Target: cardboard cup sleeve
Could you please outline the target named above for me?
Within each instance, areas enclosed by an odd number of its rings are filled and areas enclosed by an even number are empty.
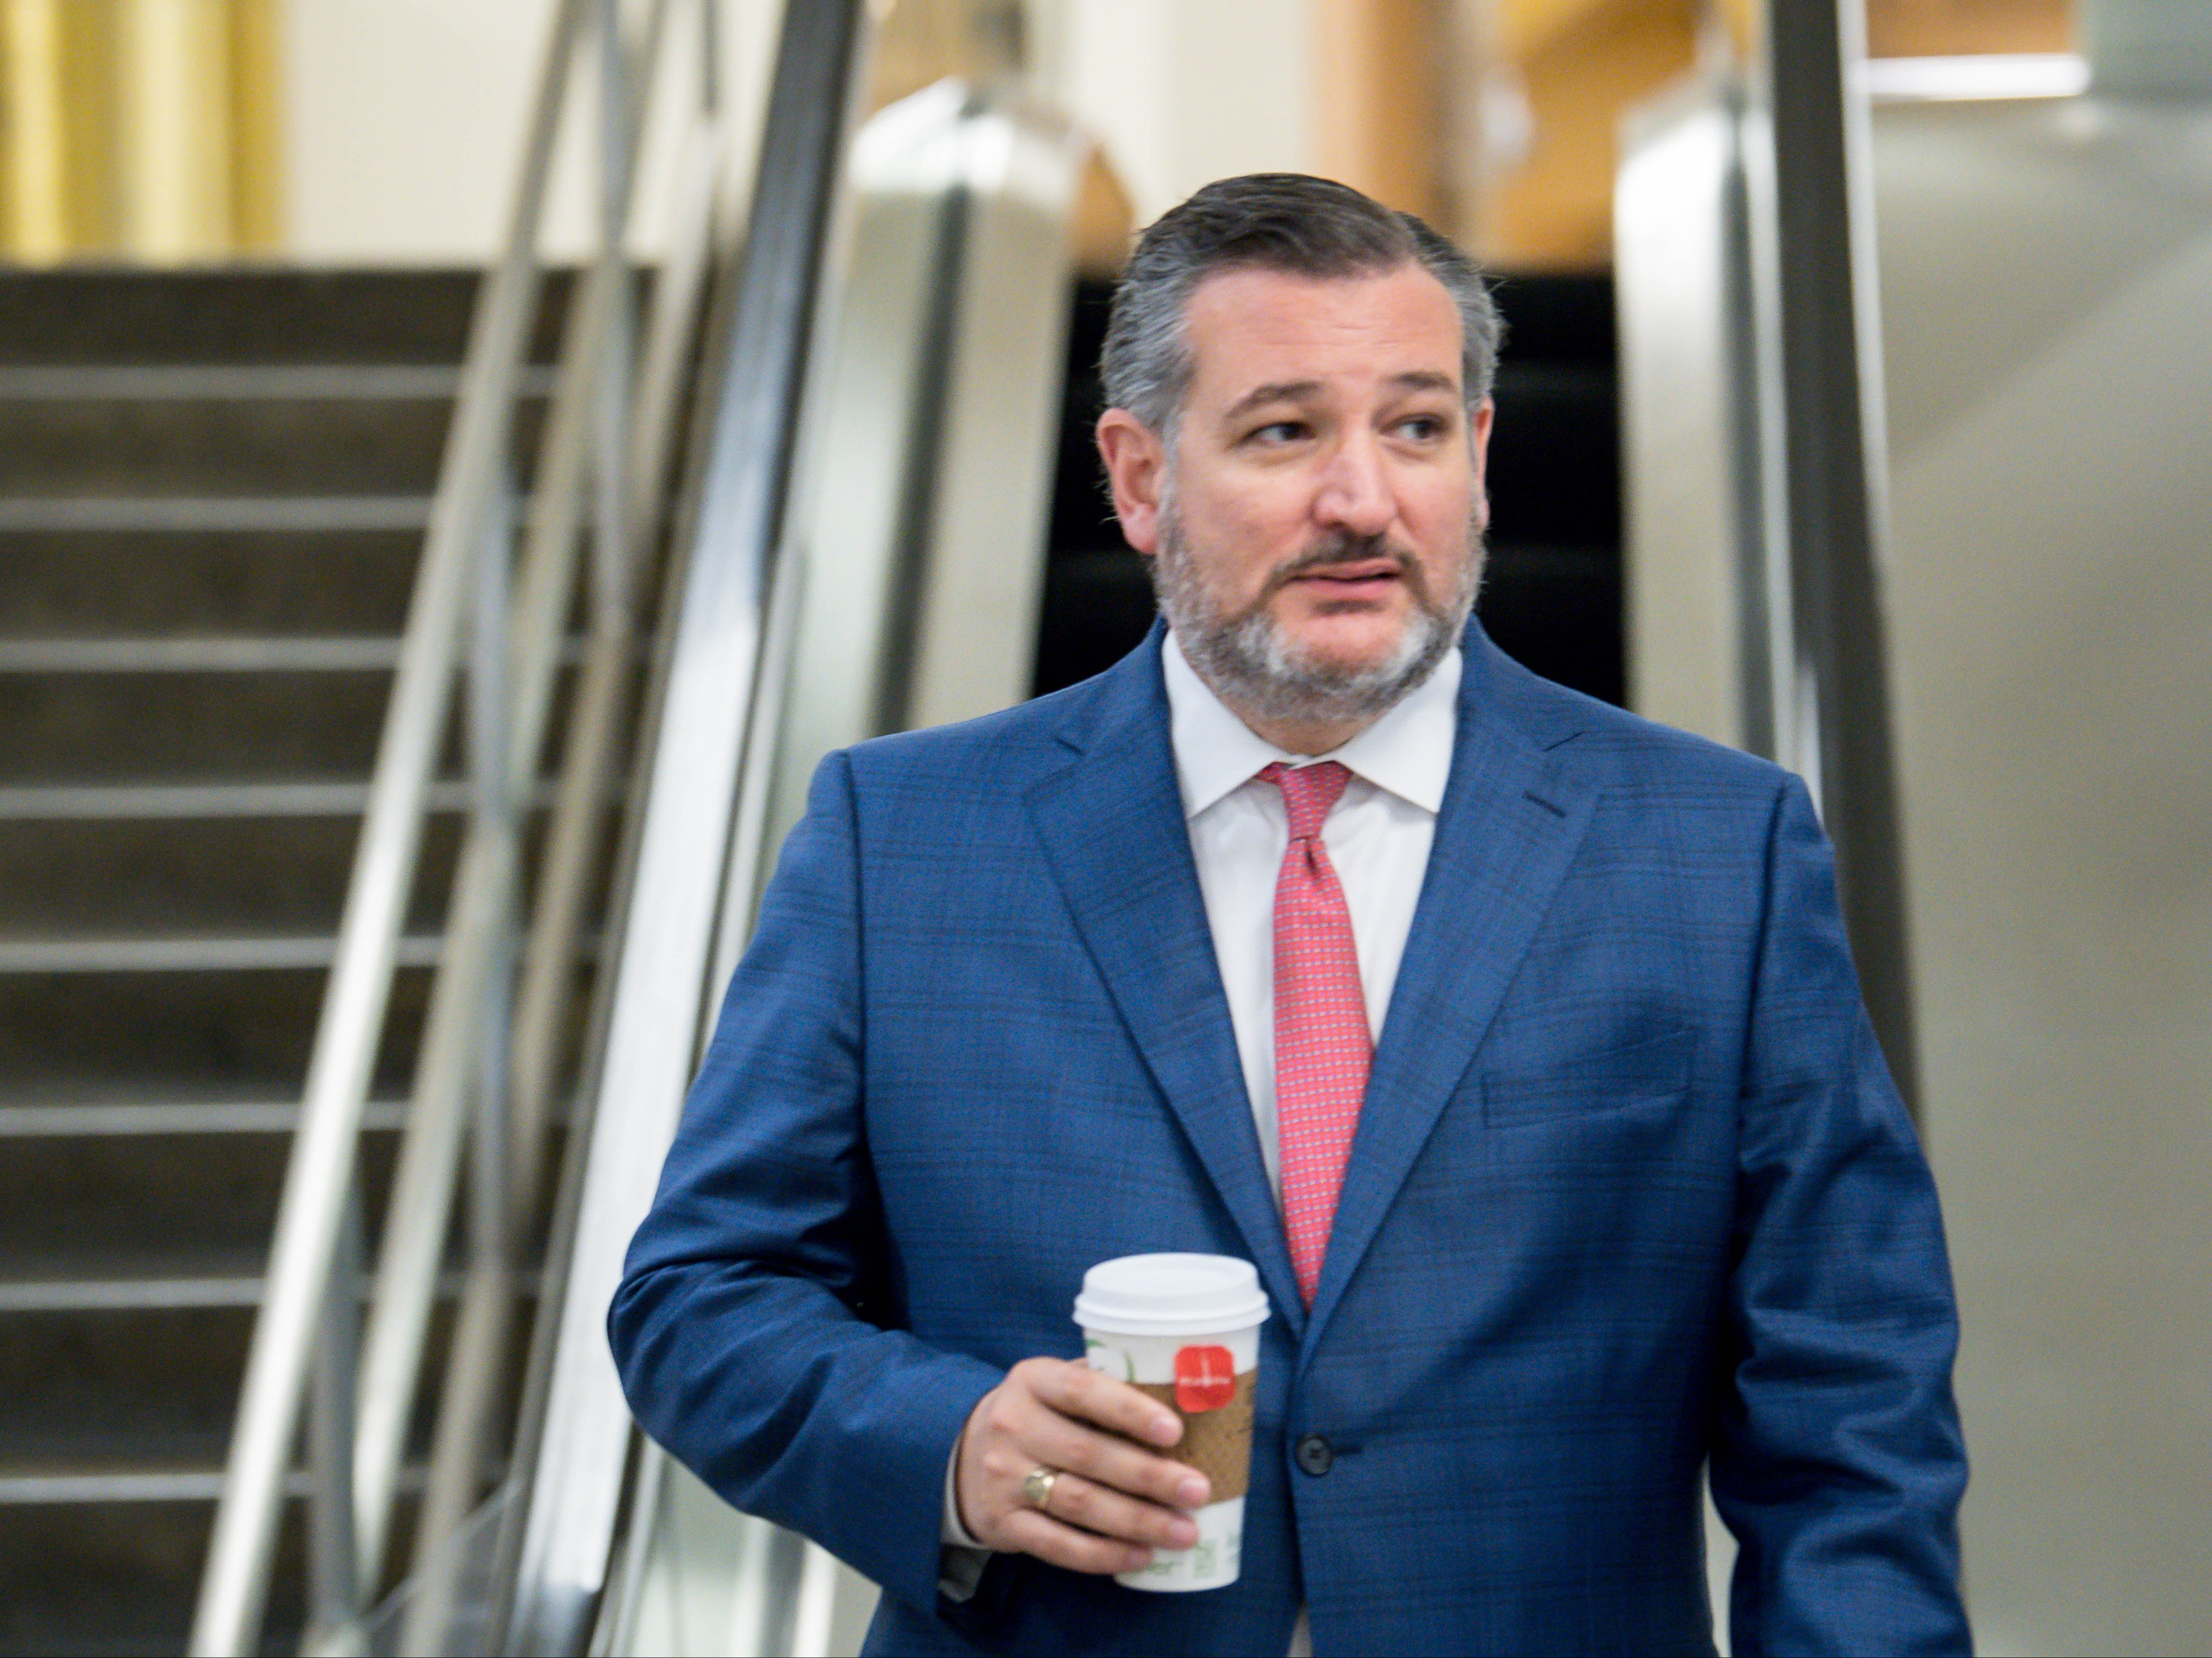
[[[1157,1453],[1196,1469],[1212,1483],[1212,1501],[1217,1503],[1245,1495],[1249,1484],[1257,1370],[1238,1373],[1229,1401],[1215,1408],[1187,1412],[1178,1401],[1177,1384],[1136,1383],[1138,1389],[1174,1411],[1183,1423],[1184,1435],[1176,1446]]]

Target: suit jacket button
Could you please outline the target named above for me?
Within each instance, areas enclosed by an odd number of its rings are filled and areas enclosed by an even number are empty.
[[[1333,1466],[1335,1453],[1328,1440],[1319,1434],[1310,1433],[1301,1437],[1296,1443],[1294,1455],[1298,1466],[1308,1474],[1317,1477],[1327,1474]]]

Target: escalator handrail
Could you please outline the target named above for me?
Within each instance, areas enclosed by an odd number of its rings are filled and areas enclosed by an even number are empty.
[[[605,1342],[603,1322],[628,1238],[648,1205],[698,1050],[723,883],[754,880],[729,857],[749,733],[774,729],[757,700],[777,565],[835,221],[868,11],[860,0],[787,0],[744,250],[733,270],[709,360],[694,484],[671,559],[680,588],[595,1098],[581,1135],[582,1181],[536,1419],[514,1459],[524,1484],[513,1580],[505,1588],[507,1651],[578,1652],[606,1574],[634,1430]]]

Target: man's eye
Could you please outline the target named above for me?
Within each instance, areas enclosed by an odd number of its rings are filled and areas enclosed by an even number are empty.
[[[1447,428],[1446,422],[1440,417],[1431,415],[1423,415],[1408,417],[1400,422],[1398,429],[1405,435],[1416,440],[1427,441],[1443,436]]]
[[[1307,428],[1303,422],[1292,421],[1279,421],[1267,424],[1255,430],[1250,435],[1250,440],[1262,444],[1273,445],[1293,442],[1305,435]]]

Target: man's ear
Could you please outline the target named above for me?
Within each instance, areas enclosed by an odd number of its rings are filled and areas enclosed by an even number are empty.
[[[1487,532],[1490,513],[1486,486],[1486,466],[1488,446],[1494,422],[1495,405],[1492,400],[1486,398],[1474,413],[1470,422],[1469,436],[1472,457],[1474,494],[1477,503],[1476,525],[1478,533]]]
[[[1127,410],[1109,408],[1100,416],[1095,437],[1109,477],[1115,512],[1126,540],[1139,554],[1150,556],[1158,550],[1160,495],[1166,458],[1161,439]]]

